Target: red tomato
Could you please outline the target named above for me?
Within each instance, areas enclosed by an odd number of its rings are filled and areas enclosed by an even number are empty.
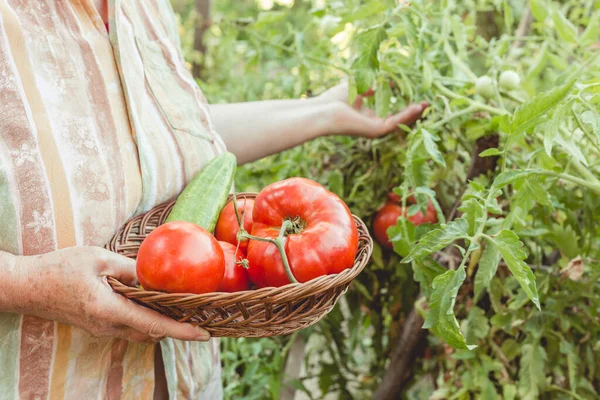
[[[236,246],[230,243],[222,241],[218,242],[222,249],[225,257],[225,270],[223,278],[218,289],[221,292],[236,292],[250,289],[251,283],[248,274],[247,269],[240,264],[237,264],[245,258],[244,250],[238,249],[236,255]]]
[[[420,211],[419,211],[414,215],[408,218],[410,222],[411,222],[416,226],[420,225],[424,223],[430,223],[434,224],[438,222],[437,213],[435,208],[431,202],[429,202],[425,215]]]
[[[214,237],[206,230],[192,223],[181,221],[174,221],[160,226],[150,233],[142,243],[138,252],[136,268],[138,279],[145,289],[177,293],[191,293],[200,294],[216,291],[223,277],[225,268],[225,259],[223,251]]]
[[[399,204],[401,204],[401,197],[395,193],[391,191],[388,195],[388,201]],[[416,204],[416,200],[414,196],[415,195],[410,195],[406,200],[407,205],[408,204]]]
[[[229,201],[221,212],[219,218],[215,231],[215,236],[217,240],[227,242],[237,246],[237,234],[239,230],[239,226],[233,205],[233,201]],[[244,215],[244,221],[243,219],[244,228],[249,234],[252,230],[253,220],[252,214],[255,200],[251,199],[238,198],[237,201],[238,212]],[[249,242],[245,240],[241,242],[239,248],[246,251]]]
[[[267,186],[256,196],[253,214],[254,223],[251,235],[266,238],[276,238],[284,221],[292,221],[292,227],[286,233],[285,250],[292,273],[298,282],[306,282],[319,276],[338,273],[352,266],[358,249],[358,231],[347,205],[336,195],[317,183],[303,178],[291,178]],[[250,278],[257,287],[280,286],[290,283],[277,247],[271,243],[251,240],[248,247],[249,273]]]
[[[404,214],[403,209],[400,205],[388,201],[384,206],[379,209],[373,221],[373,231],[376,239],[382,246],[392,249],[393,245],[390,241],[387,234],[387,229],[392,226],[395,226],[399,217]]]
[[[375,237],[381,245],[387,248],[393,248],[393,244],[391,243],[387,234],[387,229],[392,226],[396,226],[399,216],[408,214],[406,210],[405,210],[399,205],[388,201],[384,206],[379,209],[373,221],[373,229]],[[426,223],[437,223],[437,214],[435,208],[431,202],[429,202],[425,215],[420,211],[408,218],[408,220],[416,226]]]
[[[401,197],[397,194],[393,192],[389,192],[391,193],[388,193],[388,200],[389,202],[398,203],[398,204],[401,203]]]

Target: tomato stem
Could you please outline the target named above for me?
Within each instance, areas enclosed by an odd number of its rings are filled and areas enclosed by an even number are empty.
[[[270,238],[265,238],[252,235],[247,233],[241,225],[238,234],[241,240],[252,240],[266,242],[270,243],[276,246],[280,254],[285,271],[287,276],[291,283],[298,283],[292,272],[287,255],[285,252],[285,247],[284,247],[286,238],[285,235],[286,231],[292,227],[293,225],[292,221],[284,220],[280,229],[278,237],[274,239]]]
[[[242,212],[241,217],[239,211],[239,210],[237,206],[237,198],[235,192],[234,192],[232,196],[233,197],[232,201],[233,201],[234,212],[239,226],[239,229],[236,235],[237,244],[236,249],[236,254],[239,249],[241,243],[244,239],[240,236],[240,234],[243,230],[245,233],[244,227],[242,222],[245,218],[246,207],[246,197],[244,197],[244,209]]]

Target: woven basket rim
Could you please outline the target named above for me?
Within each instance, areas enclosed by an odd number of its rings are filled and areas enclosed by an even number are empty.
[[[112,276],[107,278],[112,287],[120,292],[144,294],[146,299],[153,296],[158,300],[165,301],[169,300],[176,304],[179,300],[201,302],[207,304],[213,304],[217,302],[235,303],[256,300],[274,296],[282,296],[294,298],[301,296],[303,291],[307,295],[327,291],[329,282],[334,279],[340,280],[336,285],[343,285],[350,282],[360,274],[369,261],[372,251],[372,247],[369,240],[365,241],[365,236],[360,236],[359,245],[354,265],[337,274],[324,275],[303,283],[291,283],[278,287],[267,287],[235,292],[213,292],[201,294],[185,293],[171,293],[158,291],[146,290],[138,286],[127,286]],[[353,215],[354,220],[359,230],[367,231],[366,225],[360,218]],[[280,297],[278,301],[286,301]]]
[[[114,289],[120,292],[134,293],[138,295],[143,294],[146,299],[156,297],[156,300],[166,301],[170,300],[175,304],[179,301],[192,301],[210,304],[217,302],[235,303],[256,300],[257,297],[261,299],[274,296],[283,296],[289,292],[291,299],[301,296],[303,291],[307,295],[327,291],[331,280],[337,280],[336,285],[344,285],[350,282],[359,275],[368,263],[372,253],[372,241],[365,223],[358,216],[351,214],[359,232],[359,244],[353,266],[337,274],[324,275],[303,283],[291,283],[278,287],[267,287],[235,292],[213,292],[201,294],[185,293],[175,293],[147,290],[137,286],[127,286],[114,277],[107,277],[108,281]],[[123,244],[128,235],[123,233],[130,230],[131,224],[125,224],[113,237],[107,246],[113,246],[121,239],[121,244]],[[245,198],[255,198],[258,194],[254,192],[241,192],[235,194],[236,199]],[[172,200],[165,208],[163,212],[166,216],[176,202]],[[149,218],[150,213],[144,213],[141,220]],[[229,195],[228,201],[232,200],[233,195]],[[284,300],[280,297],[279,300]]]

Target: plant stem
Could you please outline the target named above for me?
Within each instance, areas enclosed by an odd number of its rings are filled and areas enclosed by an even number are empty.
[[[592,144],[596,149],[600,151],[600,147],[598,145],[596,141],[594,141],[588,129],[586,128],[578,114],[575,112],[573,108],[571,108],[571,112],[577,124],[582,131],[586,137]]]
[[[253,37],[253,38],[262,43],[286,52],[293,54],[297,54],[296,50],[287,46],[282,45],[271,41],[250,30],[244,29],[244,31]],[[304,58],[319,64],[326,66],[328,66],[341,71],[351,76],[352,71],[348,68],[324,59],[307,54],[303,54],[298,57]]]
[[[504,96],[511,100],[521,104],[525,102],[525,99],[522,98],[517,95],[513,94],[515,93],[501,91],[500,93]]]
[[[551,390],[560,392],[568,395],[578,400],[584,400],[584,399],[575,393],[566,389],[560,387],[556,385],[552,385],[548,388]]]
[[[292,227],[292,222],[288,220],[284,220],[280,229],[278,237],[274,239],[260,237],[248,234],[241,226],[238,234],[241,240],[252,240],[266,242],[270,243],[276,246],[280,254],[283,265],[287,276],[291,283],[298,283],[292,272],[290,267],[288,258],[285,252],[284,243],[285,245],[285,233],[288,228]]]
[[[460,116],[472,113],[477,110],[476,109],[473,105],[461,110],[452,113],[446,117],[439,121],[438,121],[430,126],[428,127],[433,130],[437,129],[441,127],[445,124],[456,118],[460,117]]]
[[[574,183],[587,188],[599,194],[600,194],[600,183],[594,182],[590,182],[581,178],[569,174],[546,170],[530,170],[534,173],[540,175],[553,177],[557,178]]]
[[[434,82],[433,85],[442,93],[447,96],[455,99],[459,99],[464,100],[477,110],[487,111],[491,114],[496,115],[502,115],[507,113],[504,110],[490,106],[462,95],[457,94],[447,88],[439,82]]]

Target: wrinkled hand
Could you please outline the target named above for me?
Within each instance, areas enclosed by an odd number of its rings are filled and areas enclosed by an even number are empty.
[[[136,304],[113,291],[107,281],[107,276],[113,276],[125,284],[130,285],[136,284],[135,261],[98,247],[73,247],[37,256],[18,257],[17,266],[20,274],[18,312],[58,321],[81,328],[97,337],[115,337],[137,342],[152,343],[167,337],[191,341],[207,341],[210,335],[204,330],[186,323],[180,323],[156,312]]]
[[[416,122],[420,117],[429,104],[426,102],[411,105],[399,113],[383,118],[378,117],[373,110],[363,107],[363,99],[373,95],[373,91],[358,96],[352,106],[348,104],[348,83],[344,82],[328,90],[315,98],[316,101],[331,106],[334,119],[327,134],[332,135],[345,135],[360,136],[374,138],[390,133],[397,130],[399,124],[410,125]]]

